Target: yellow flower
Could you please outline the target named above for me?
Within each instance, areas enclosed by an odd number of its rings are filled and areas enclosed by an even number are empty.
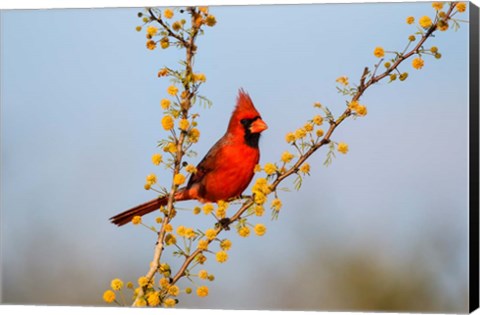
[[[417,70],[421,69],[424,65],[424,63],[423,59],[419,58],[416,58],[412,60],[412,64],[413,68],[417,69]]]
[[[348,151],[348,145],[346,143],[340,142],[339,144],[338,142],[337,150],[341,153],[346,154]]]
[[[276,165],[272,163],[266,163],[264,167],[264,170],[266,174],[271,175],[275,173],[276,173],[277,169]]]
[[[261,171],[262,169],[260,164],[256,164],[254,168],[254,173],[257,173]]]
[[[416,19],[412,16],[408,16],[406,20],[407,24],[413,24],[415,20]]]
[[[140,287],[142,287],[146,286],[149,282],[148,278],[144,276],[138,278],[138,283]]]
[[[200,12],[205,13],[203,14],[208,14],[208,7],[204,6],[202,6],[198,8]]]
[[[310,123],[306,123],[303,128],[306,132],[311,133],[309,132],[313,131],[313,125]]]
[[[121,290],[123,286],[123,282],[119,279],[117,278],[111,281],[111,288],[116,291]]]
[[[206,82],[206,78],[205,74],[201,73],[198,73],[193,75],[193,80],[196,81],[202,82]]]
[[[317,137],[322,137],[324,133],[325,132],[321,129],[318,129],[316,132]]]
[[[428,28],[432,25],[432,21],[429,16],[424,16],[419,19],[419,23],[422,28]]]
[[[209,249],[208,248],[209,243],[208,240],[202,239],[200,241],[199,239],[198,246],[197,244],[198,249],[205,250]]]
[[[215,229],[207,229],[205,232],[205,236],[206,236],[208,240],[212,240],[216,238],[217,233]]]
[[[208,278],[208,272],[205,270],[201,270],[198,272],[198,276],[199,278],[204,280]]]
[[[139,32],[143,29],[142,28],[141,26],[136,26],[136,28],[135,28],[137,32]]]
[[[263,236],[265,234],[266,230],[266,228],[264,224],[256,224],[254,228],[255,234],[259,236]]]
[[[322,125],[323,121],[323,117],[319,115],[316,115],[313,119],[313,123],[316,125]]]
[[[176,239],[175,235],[169,233],[167,234],[166,234],[165,238],[165,242],[167,246],[176,244]]]
[[[197,254],[195,257],[195,259],[199,264],[203,264],[207,259],[205,255],[204,257],[204,255],[200,253],[201,254]]]
[[[366,106],[363,105],[359,105],[356,110],[357,114],[360,116],[365,116],[367,114],[367,110]]]
[[[413,41],[412,42],[416,40],[415,36],[413,35],[411,35],[408,37],[409,41]]]
[[[230,240],[226,239],[225,239],[220,242],[220,246],[222,250],[227,251],[231,249],[232,243]]]
[[[162,155],[157,153],[152,155],[152,163],[155,165],[159,165],[162,161]]]
[[[215,16],[211,15],[208,15],[205,19],[205,24],[208,26],[212,27],[216,24],[216,20]]]
[[[466,11],[466,3],[462,2],[460,2],[456,4],[456,7],[457,11],[462,13]]]
[[[171,130],[174,126],[174,122],[173,118],[169,115],[165,115],[162,119],[161,121],[162,127],[166,130]]]
[[[189,127],[190,123],[189,123],[188,119],[183,118],[183,119],[180,120],[179,124],[179,128],[184,131],[186,131]]]
[[[147,301],[149,306],[158,306],[160,304],[160,300],[158,292],[150,292],[147,297]]]
[[[108,303],[110,303],[114,302],[116,297],[115,293],[111,290],[108,290],[104,292],[103,296],[103,300]]]
[[[297,139],[301,139],[305,137],[307,133],[305,129],[304,128],[300,128],[295,131],[295,138]]]
[[[146,177],[146,182],[151,185],[155,184],[157,182],[157,178],[155,174],[152,173],[150,174]]]
[[[176,231],[177,235],[182,237],[185,236],[186,230],[185,226],[181,225],[182,226],[178,226]]]
[[[349,83],[348,77],[346,76],[340,76],[342,77],[338,77],[336,80],[336,82],[337,82],[345,86],[347,86]]]
[[[281,208],[282,207],[282,203],[280,199],[278,198],[276,198],[272,200],[271,207],[272,209],[278,212]]]
[[[147,183],[145,183],[144,188],[146,190],[150,190],[151,188],[151,184]]]
[[[374,55],[378,58],[380,58],[384,57],[385,53],[383,48],[381,47],[376,47],[374,50]]]
[[[168,294],[169,294],[173,296],[178,296],[178,295],[180,292],[179,288],[177,287],[179,286],[173,285],[171,286],[170,286],[168,290]]]
[[[194,165],[190,164],[189,164],[185,167],[185,171],[189,173],[196,173],[197,171],[196,167]]]
[[[310,171],[310,165],[308,163],[304,163],[300,168],[300,171],[305,174],[308,174]]]
[[[166,68],[161,68],[163,69],[159,70],[158,74],[158,78],[159,77],[167,76],[168,72],[168,69]]]
[[[172,26],[172,27],[174,31],[178,31],[182,28],[182,24],[178,21],[177,21],[173,23]]]
[[[197,206],[196,205],[193,209],[193,213],[196,215],[197,215],[201,212],[201,208]]]
[[[164,17],[168,19],[170,19],[174,16],[174,12],[173,11],[169,9],[165,9],[164,13]]]
[[[242,237],[248,237],[250,234],[250,228],[246,226],[242,226],[244,227],[239,228],[237,232],[238,232],[238,234]]]
[[[137,216],[139,215],[135,216],[134,216],[131,221],[134,225],[137,225],[141,223],[142,221],[141,216]]]
[[[176,305],[176,301],[172,298],[169,298],[165,299],[163,303],[165,307],[174,307]]]
[[[134,304],[134,306],[139,307],[143,307],[147,305],[147,303],[145,299],[143,298],[139,298],[141,299],[137,299]]]
[[[281,157],[281,161],[285,163],[289,163],[294,157],[295,156],[291,153],[287,151],[283,152]]]
[[[174,181],[173,179],[174,184],[178,186],[183,184],[184,183],[186,179],[184,175],[180,173],[174,176]]]
[[[254,209],[256,217],[257,216],[263,216],[264,212],[264,207],[261,205],[256,205]]]
[[[173,96],[177,95],[178,91],[178,88],[173,85],[169,86],[167,89],[167,93]]]
[[[196,292],[199,297],[205,297],[207,296],[209,292],[208,287],[204,286],[201,286],[197,288]]]
[[[220,251],[216,253],[216,259],[219,263],[223,263],[227,261],[228,257],[228,254],[224,251]]]
[[[163,151],[172,153],[176,153],[177,151],[177,145],[176,147],[175,143],[170,142],[164,146]]]
[[[437,53],[438,51],[438,47],[434,46],[433,45],[430,49],[431,52],[433,53]]]
[[[153,26],[148,26],[146,30],[147,34],[151,36],[153,36],[158,32],[158,28],[157,28]]]
[[[219,218],[225,218],[226,216],[226,208],[223,208],[219,207],[216,212],[216,216]]]
[[[169,39],[166,37],[165,37],[161,39],[160,44],[163,50],[164,49],[165,49],[169,47],[170,43],[169,44]]]
[[[159,281],[159,285],[160,287],[165,289],[169,287],[170,286],[170,282],[168,278],[161,278]]]
[[[188,238],[192,238],[196,237],[196,234],[194,230],[192,229],[194,228],[187,228],[185,231],[185,237]]]
[[[190,142],[194,143],[198,142],[200,134],[200,131],[196,128],[192,128],[189,133],[188,138]]]
[[[162,99],[161,101],[161,105],[162,109],[166,110],[167,109],[170,107],[171,103],[172,102],[168,99]]]
[[[443,2],[433,2],[432,5],[433,8],[437,11],[441,10],[443,8],[444,4]]]
[[[290,132],[291,133],[288,133],[285,137],[285,139],[287,143],[291,143],[295,141],[296,137],[295,139],[295,134],[294,134]]]
[[[152,50],[154,50],[156,48],[156,44],[155,41],[151,40],[148,40],[146,44],[147,49]]]
[[[211,213],[214,209],[214,207],[212,203],[207,203],[205,204],[204,204],[203,208],[203,212],[207,215]]]
[[[437,23],[437,29],[441,31],[445,31],[448,30],[449,26],[448,22],[444,20],[439,20]]]

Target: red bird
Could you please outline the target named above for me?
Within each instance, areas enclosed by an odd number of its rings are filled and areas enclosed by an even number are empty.
[[[237,100],[237,104],[230,119],[226,133],[216,143],[197,166],[197,172],[191,176],[186,186],[178,190],[174,197],[175,201],[189,200],[196,199],[203,203],[224,200],[239,196],[248,186],[254,175],[254,168],[258,164],[260,156],[259,147],[260,133],[268,128],[257,110],[248,94],[240,89]],[[163,196],[137,206],[110,218],[112,223],[121,226],[131,221],[134,216],[142,216],[166,205],[168,201],[168,196]]]

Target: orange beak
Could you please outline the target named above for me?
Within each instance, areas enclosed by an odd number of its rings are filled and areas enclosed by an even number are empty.
[[[269,128],[268,127],[267,124],[261,119],[259,118],[253,122],[249,128],[251,133],[260,133],[265,130]]]

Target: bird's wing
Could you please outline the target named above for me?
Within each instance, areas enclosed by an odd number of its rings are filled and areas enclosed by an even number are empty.
[[[218,156],[221,152],[223,147],[222,142],[223,144],[223,139],[220,139],[207,153],[204,157],[196,167],[197,171],[190,177],[187,187],[191,187],[194,184],[199,183],[204,179],[205,175],[211,172],[217,168],[218,160],[219,162]]]

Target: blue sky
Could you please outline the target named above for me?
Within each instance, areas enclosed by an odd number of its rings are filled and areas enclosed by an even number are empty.
[[[143,33],[136,33],[138,9],[2,10],[1,45],[1,181],[3,294],[6,301],[47,304],[101,304],[100,296],[113,277],[132,280],[144,273],[151,258],[154,235],[137,227],[116,228],[107,221],[114,214],[155,196],[143,189],[145,175],[158,169],[149,162],[157,141],[166,135],[159,125],[162,113],[159,103],[169,83],[155,76],[163,65],[175,65],[181,57],[176,49],[147,51]],[[209,300],[187,298],[186,307],[274,308],[280,304],[264,291],[277,289],[280,296],[284,287],[270,288],[267,280],[252,287],[252,278],[279,280],[279,270],[291,270],[319,255],[360,255],[401,271],[411,265],[429,267],[435,275],[434,291],[455,301],[454,310],[462,310],[463,303],[457,295],[467,285],[468,169],[468,27],[464,23],[459,31],[441,33],[426,44],[438,46],[443,59],[426,58],[423,70],[417,72],[407,63],[401,68],[411,74],[406,81],[372,86],[361,100],[370,110],[365,118],[347,121],[336,131],[332,139],[349,143],[350,153],[338,156],[328,168],[322,165],[326,152],[321,150],[311,159],[312,173],[300,191],[280,194],[284,204],[279,221],[257,220],[268,225],[265,237],[242,239],[232,235],[234,245],[228,265],[209,264],[208,268],[217,276]],[[429,3],[391,4],[348,4],[212,7],[219,23],[201,36],[194,68],[208,76],[201,92],[214,102],[212,109],[199,109],[202,138],[196,149],[200,156],[190,162],[197,163],[224,131],[239,87],[247,89],[269,127],[261,140],[261,162],[275,161],[288,146],[282,138],[317,113],[311,105],[318,100],[340,115],[346,99],[335,91],[335,79],[344,74],[357,83],[363,69],[377,61],[371,52],[379,45],[388,50],[401,50],[415,27],[404,23],[407,16],[433,15]],[[181,212],[177,224],[207,226],[213,222]],[[66,290],[61,279],[74,275],[80,284],[77,291]],[[329,271],[320,263],[312,281],[320,282]],[[168,176],[159,172],[160,183],[168,185]],[[42,289],[55,295],[29,293]],[[295,277],[281,280],[295,284]]]

